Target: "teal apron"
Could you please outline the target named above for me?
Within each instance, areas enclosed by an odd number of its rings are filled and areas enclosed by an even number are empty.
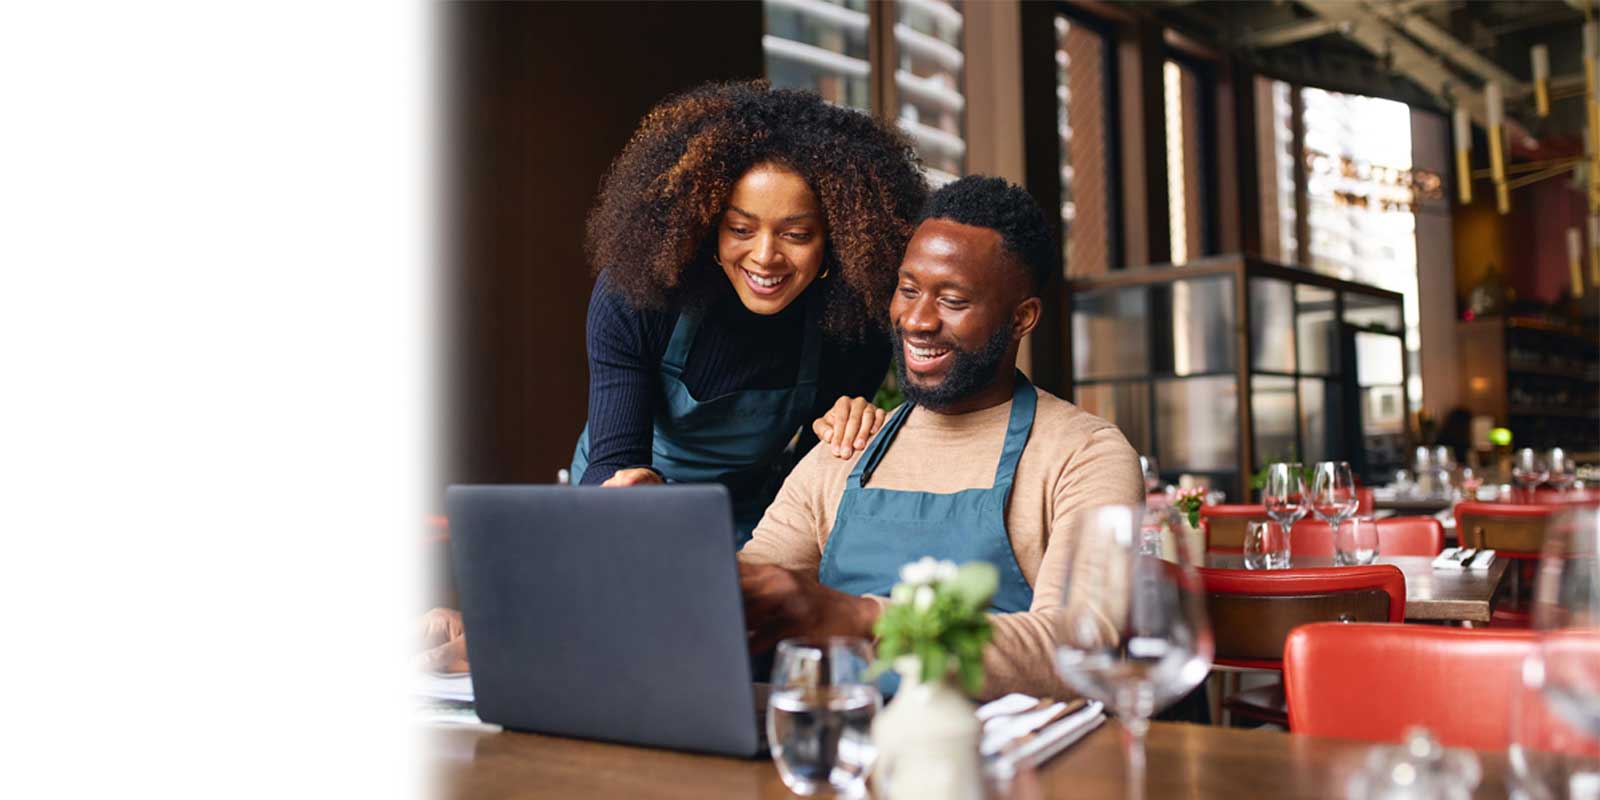
[[[1031,608],[1033,593],[1016,560],[1005,525],[1005,513],[1017,466],[1034,422],[1037,392],[1019,370],[1005,440],[992,486],[947,494],[869,488],[865,487],[910,413],[913,404],[905,403],[886,423],[850,473],[818,571],[822,584],[851,594],[887,596],[898,579],[901,566],[925,556],[956,562],[987,561],[997,568],[1001,580],[990,610],[997,613],[1022,612]]]
[[[664,397],[653,422],[652,465],[668,483],[721,483],[727,486],[733,499],[737,546],[743,546],[775,496],[781,477],[775,474],[782,451],[801,425],[808,421],[815,405],[820,356],[820,292],[812,292],[806,300],[803,343],[796,386],[786,388],[733,391],[709,400],[695,400],[681,378],[702,317],[695,309],[680,313],[661,363],[660,374]],[[571,483],[578,485],[588,464],[589,437],[587,424],[577,443],[570,472]]]

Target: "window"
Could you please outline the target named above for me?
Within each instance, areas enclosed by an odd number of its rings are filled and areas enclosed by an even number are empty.
[[[1420,343],[1415,215],[1408,175],[1412,165],[1411,109],[1397,101],[1331,92],[1311,87],[1296,88],[1275,80],[1271,86],[1271,105],[1262,110],[1272,119],[1271,170],[1275,176],[1276,203],[1263,202],[1264,228],[1277,230],[1276,252],[1271,252],[1269,236],[1264,236],[1264,256],[1310,268],[1320,273],[1393,291],[1403,296],[1405,350],[1411,371],[1408,393],[1412,411],[1421,408]],[[1385,306],[1369,312],[1359,307],[1346,308],[1346,322],[1401,332],[1392,307]],[[1293,128],[1297,104],[1305,141],[1301,153],[1294,153]],[[1303,192],[1305,213],[1303,225],[1297,214],[1297,190]],[[1295,186],[1296,159],[1301,160],[1305,186]],[[1306,242],[1298,241],[1297,231],[1306,235]]]
[[[1113,110],[1110,104],[1110,43],[1107,37],[1086,21],[1064,15],[1055,16],[1057,81],[1056,86],[1060,159],[1062,246],[1066,274],[1070,277],[1104,274],[1115,264],[1112,185],[1107,172],[1116,163],[1111,134]]]
[[[1171,264],[1180,265],[1214,252],[1214,230],[1208,198],[1215,194],[1211,187],[1212,169],[1210,86],[1200,66],[1169,58],[1164,64],[1163,74],[1170,232]]]
[[[814,91],[828,101],[893,121],[910,137],[927,168],[929,180],[937,185],[964,174],[966,161],[963,31],[961,0],[897,0],[892,22],[867,0],[764,0],[765,30],[763,45],[767,77],[774,86]],[[880,88],[882,75],[893,75],[892,88]],[[881,49],[870,44],[887,40],[892,43]],[[891,26],[886,38],[882,26]]]
[[[963,21],[959,0],[898,0],[893,5],[897,17],[894,27],[896,58],[894,77],[898,104],[897,123],[914,141],[929,170],[932,181],[938,185],[949,181],[965,172],[964,110],[966,102],[963,93],[964,56],[962,45]]]
[[[829,102],[870,112],[869,19],[866,0],[767,0],[764,4],[765,28],[763,47],[767,77],[774,86],[814,91]]]

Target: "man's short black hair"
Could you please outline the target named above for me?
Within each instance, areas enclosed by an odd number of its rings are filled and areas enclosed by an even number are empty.
[[[1026,190],[1001,178],[975,175],[961,178],[934,191],[918,221],[945,219],[962,224],[994,230],[1001,234],[1005,248],[1017,258],[1030,275],[1034,293],[1040,292],[1057,268],[1056,248],[1042,211]]]

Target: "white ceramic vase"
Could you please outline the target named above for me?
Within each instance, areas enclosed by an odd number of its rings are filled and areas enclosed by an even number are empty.
[[[982,726],[974,714],[975,707],[949,675],[938,681],[922,682],[920,660],[915,656],[903,656],[894,662],[901,679],[897,693],[887,707],[877,715],[873,725],[873,741],[878,750],[873,779],[874,795],[885,800],[981,800],[984,795],[979,745]]]

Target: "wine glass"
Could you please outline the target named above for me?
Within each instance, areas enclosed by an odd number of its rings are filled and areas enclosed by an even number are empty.
[[[1511,759],[1515,775],[1533,797],[1592,796],[1592,788],[1600,785],[1600,509],[1569,509],[1553,519],[1547,529],[1534,590],[1532,623],[1540,638],[1536,653],[1527,659],[1515,690],[1518,703],[1513,721]]]
[[[1191,539],[1174,536],[1168,559],[1140,552],[1146,528],[1161,526],[1161,517],[1139,506],[1105,506],[1079,510],[1068,521],[1074,533],[1060,605],[1051,612],[1057,671],[1067,684],[1084,696],[1101,701],[1122,722],[1128,798],[1143,798],[1145,766],[1144,738],[1152,716],[1199,685],[1211,669],[1214,646],[1204,607],[1205,597],[1195,565],[1198,554]]]
[[[1548,482],[1559,492],[1564,494],[1574,483],[1576,479],[1576,465],[1574,460],[1566,454],[1563,448],[1555,447],[1549,451],[1547,463],[1548,467]]]
[[[875,682],[865,676],[874,659],[874,648],[862,638],[831,637],[819,640],[785,639],[777,647],[767,713],[767,732],[772,757],[783,783],[797,795],[811,796],[826,785],[845,797],[865,797],[865,779],[877,755],[870,736],[872,721],[883,702]]]
[[[1301,464],[1296,462],[1277,462],[1269,465],[1266,485],[1263,490],[1263,504],[1267,513],[1279,526],[1283,532],[1286,559],[1292,558],[1292,546],[1289,541],[1289,534],[1294,524],[1307,513],[1305,502],[1305,490]]]
[[[1533,489],[1547,480],[1549,476],[1548,466],[1533,448],[1521,448],[1513,459],[1512,478],[1523,491],[1525,501],[1531,502],[1533,497]]]
[[[1161,482],[1157,463],[1155,457],[1140,455],[1140,462],[1146,493],[1154,492],[1159,487]]]
[[[1316,463],[1310,505],[1313,513],[1328,525],[1332,531],[1337,532],[1342,522],[1354,514],[1358,507],[1358,499],[1352,471],[1347,462],[1324,461]]]

